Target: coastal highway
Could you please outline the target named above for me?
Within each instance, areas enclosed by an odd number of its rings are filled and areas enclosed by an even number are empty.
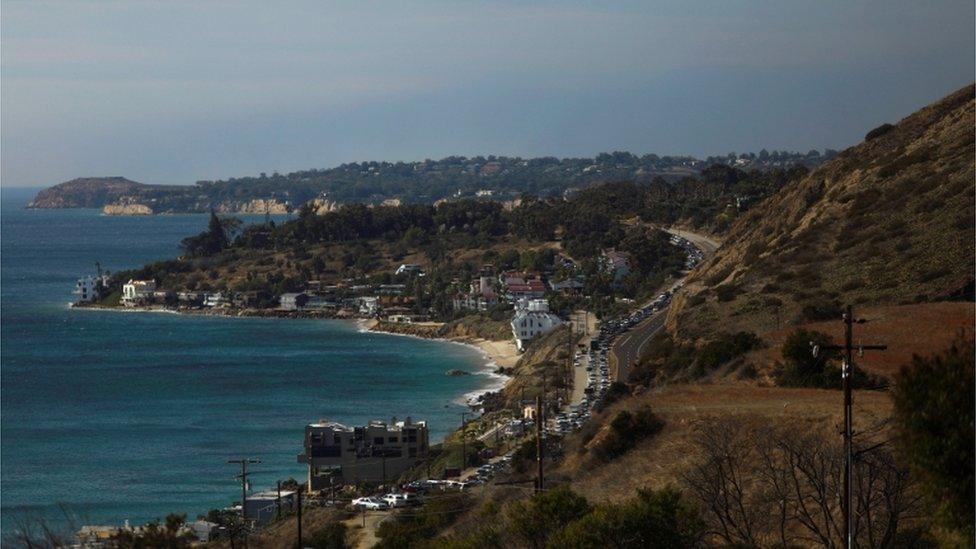
[[[611,348],[612,361],[616,365],[613,369],[615,381],[627,382],[631,368],[641,356],[652,336],[663,327],[667,314],[666,307],[635,326],[616,340]]]
[[[641,356],[650,340],[657,331],[663,328],[667,315],[668,306],[664,308],[635,326],[624,334],[617,338],[610,350],[611,370],[616,381],[627,382],[632,367]],[[676,235],[687,240],[701,250],[706,258],[711,255],[717,250],[721,243],[707,236],[680,229],[663,229],[668,233]]]

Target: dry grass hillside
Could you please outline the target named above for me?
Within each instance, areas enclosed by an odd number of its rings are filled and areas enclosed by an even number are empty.
[[[691,276],[685,292],[677,297],[669,315],[668,330],[683,340],[700,340],[718,332],[751,331],[761,335],[793,323],[828,318],[843,303],[875,306],[941,301],[973,295],[974,232],[974,87],[970,85],[892,125],[883,126],[869,133],[864,142],[849,149],[748,212],[731,229],[720,250]]]

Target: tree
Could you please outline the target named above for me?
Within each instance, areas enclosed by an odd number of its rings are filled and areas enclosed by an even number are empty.
[[[942,523],[971,541],[973,535],[974,501],[974,390],[974,342],[960,337],[944,352],[928,357],[915,356],[910,365],[902,368],[897,376],[892,395],[894,406],[893,418],[898,436],[896,441],[900,455],[919,479],[922,488]]]

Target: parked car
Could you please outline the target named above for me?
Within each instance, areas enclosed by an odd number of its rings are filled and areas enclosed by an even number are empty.
[[[363,497],[352,500],[351,504],[354,508],[374,510],[383,510],[388,508],[389,506],[386,502],[378,498],[372,497]]]

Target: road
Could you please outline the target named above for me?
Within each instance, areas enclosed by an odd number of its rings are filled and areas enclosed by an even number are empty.
[[[589,363],[588,352],[583,352],[581,355],[580,365],[573,367],[573,391],[570,400],[570,404],[579,405],[585,395],[585,391],[588,383],[588,373],[586,369]],[[596,314],[591,314],[585,311],[575,311],[573,322],[580,328],[585,327],[585,332],[579,342],[585,349],[589,349],[591,341],[597,330]]]
[[[615,381],[627,382],[633,366],[641,356],[653,335],[664,326],[668,307],[664,308],[640,323],[624,334],[616,339],[610,350],[611,371]],[[717,241],[707,236],[680,229],[664,229],[665,231],[688,240],[702,251],[706,258],[715,252],[721,244]]]
[[[667,308],[649,317],[621,336],[616,340],[611,348],[614,366],[613,371],[615,381],[627,382],[629,378],[631,367],[637,362],[653,335],[664,326]]]

